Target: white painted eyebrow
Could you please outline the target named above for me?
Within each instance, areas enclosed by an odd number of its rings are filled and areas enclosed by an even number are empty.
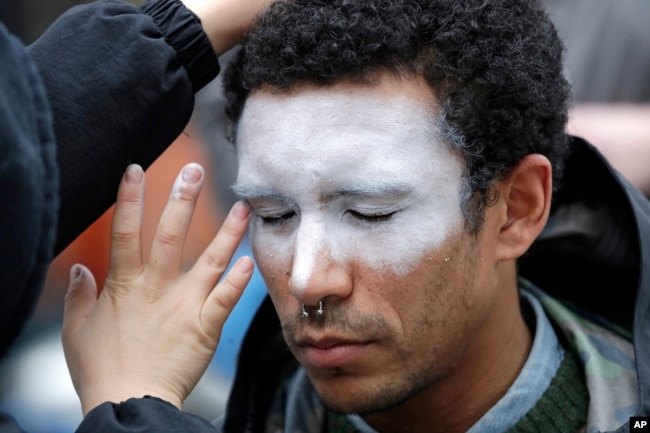
[[[341,188],[324,195],[323,200],[328,201],[340,197],[387,197],[385,196],[398,198],[406,196],[413,192],[413,188],[409,185],[398,183],[370,183],[368,184]]]
[[[241,184],[235,184],[231,186],[233,192],[242,199],[250,200],[259,199],[265,199],[290,203],[293,203],[290,199],[276,192],[270,188],[261,186]]]
[[[341,197],[387,197],[398,198],[407,196],[413,192],[413,188],[409,185],[401,183],[383,183],[371,183],[357,186],[340,188],[322,195],[320,199],[325,202]],[[292,206],[296,204],[287,197],[276,192],[270,188],[256,185],[236,184],[231,187],[240,198],[248,200],[261,200],[265,199],[284,202]]]

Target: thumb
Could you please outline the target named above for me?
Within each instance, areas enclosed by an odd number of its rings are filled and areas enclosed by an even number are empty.
[[[64,335],[75,330],[80,328],[93,309],[97,301],[98,291],[94,276],[90,270],[81,264],[76,264],[71,267],[70,274],[70,281],[64,304],[63,331]]]

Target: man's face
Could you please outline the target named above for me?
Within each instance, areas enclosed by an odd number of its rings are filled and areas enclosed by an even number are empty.
[[[486,313],[494,278],[489,277],[486,242],[466,232],[460,205],[463,173],[461,159],[439,140],[431,91],[423,81],[399,79],[387,74],[375,85],[339,84],[329,87],[301,87],[283,95],[260,89],[249,97],[239,125],[238,140],[239,171],[236,189],[253,207],[251,238],[257,262],[283,326],[284,336],[291,350],[304,367],[323,401],[337,411],[362,413],[380,411],[399,404],[457,373],[463,357],[477,348],[477,335]],[[314,314],[319,300],[323,300],[323,317]],[[301,316],[301,303],[306,305],[311,316]]]

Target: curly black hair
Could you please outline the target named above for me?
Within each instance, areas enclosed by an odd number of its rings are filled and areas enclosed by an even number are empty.
[[[310,83],[326,86],[347,80],[368,84],[386,70],[398,75],[423,76],[434,91],[445,141],[464,155],[467,177],[463,209],[473,230],[480,228],[484,209],[491,201],[490,187],[495,180],[502,179],[526,154],[537,153],[545,155],[552,162],[554,184],[557,189],[569,150],[568,137],[565,132],[570,94],[570,87],[563,73],[563,47],[554,27],[538,1],[531,0],[287,0],[276,2],[263,14],[245,39],[240,50],[224,75],[228,114],[236,125],[249,92],[263,87],[278,92],[288,91],[297,84]]]

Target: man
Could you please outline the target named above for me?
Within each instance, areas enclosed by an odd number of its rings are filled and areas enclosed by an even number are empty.
[[[638,250],[647,250],[647,220],[637,220],[628,195],[639,201],[640,193],[613,175],[587,144],[565,135],[569,89],[562,72],[562,47],[554,28],[535,1],[375,1],[298,1],[276,3],[244,41],[240,55],[225,77],[235,129],[240,168],[235,189],[252,207],[251,238],[256,260],[267,285],[275,315],[266,302],[249,330],[223,431],[280,431],[443,432],[524,431],[613,431],[626,424],[632,415],[649,413],[646,358],[648,347],[636,334],[636,351],[625,333],[601,326],[546,293],[629,323],[640,274]],[[635,331],[647,332],[647,287],[641,286]],[[555,274],[553,257],[572,258],[565,268],[569,276]],[[593,191],[583,193],[587,167],[594,172]],[[601,249],[606,249],[601,269],[593,269]],[[606,245],[607,238],[626,243],[621,249]],[[288,352],[273,325],[279,321]]]
[[[629,416],[650,414],[648,351],[650,289],[647,282],[649,205],[640,192],[616,175],[590,144],[565,135],[569,89],[562,72],[562,48],[553,26],[535,1],[375,0],[296,1],[275,3],[246,37],[239,55],[224,77],[240,169],[235,188],[252,209],[251,233],[253,252],[270,294],[253,320],[244,344],[222,431],[381,432],[628,431]]]

